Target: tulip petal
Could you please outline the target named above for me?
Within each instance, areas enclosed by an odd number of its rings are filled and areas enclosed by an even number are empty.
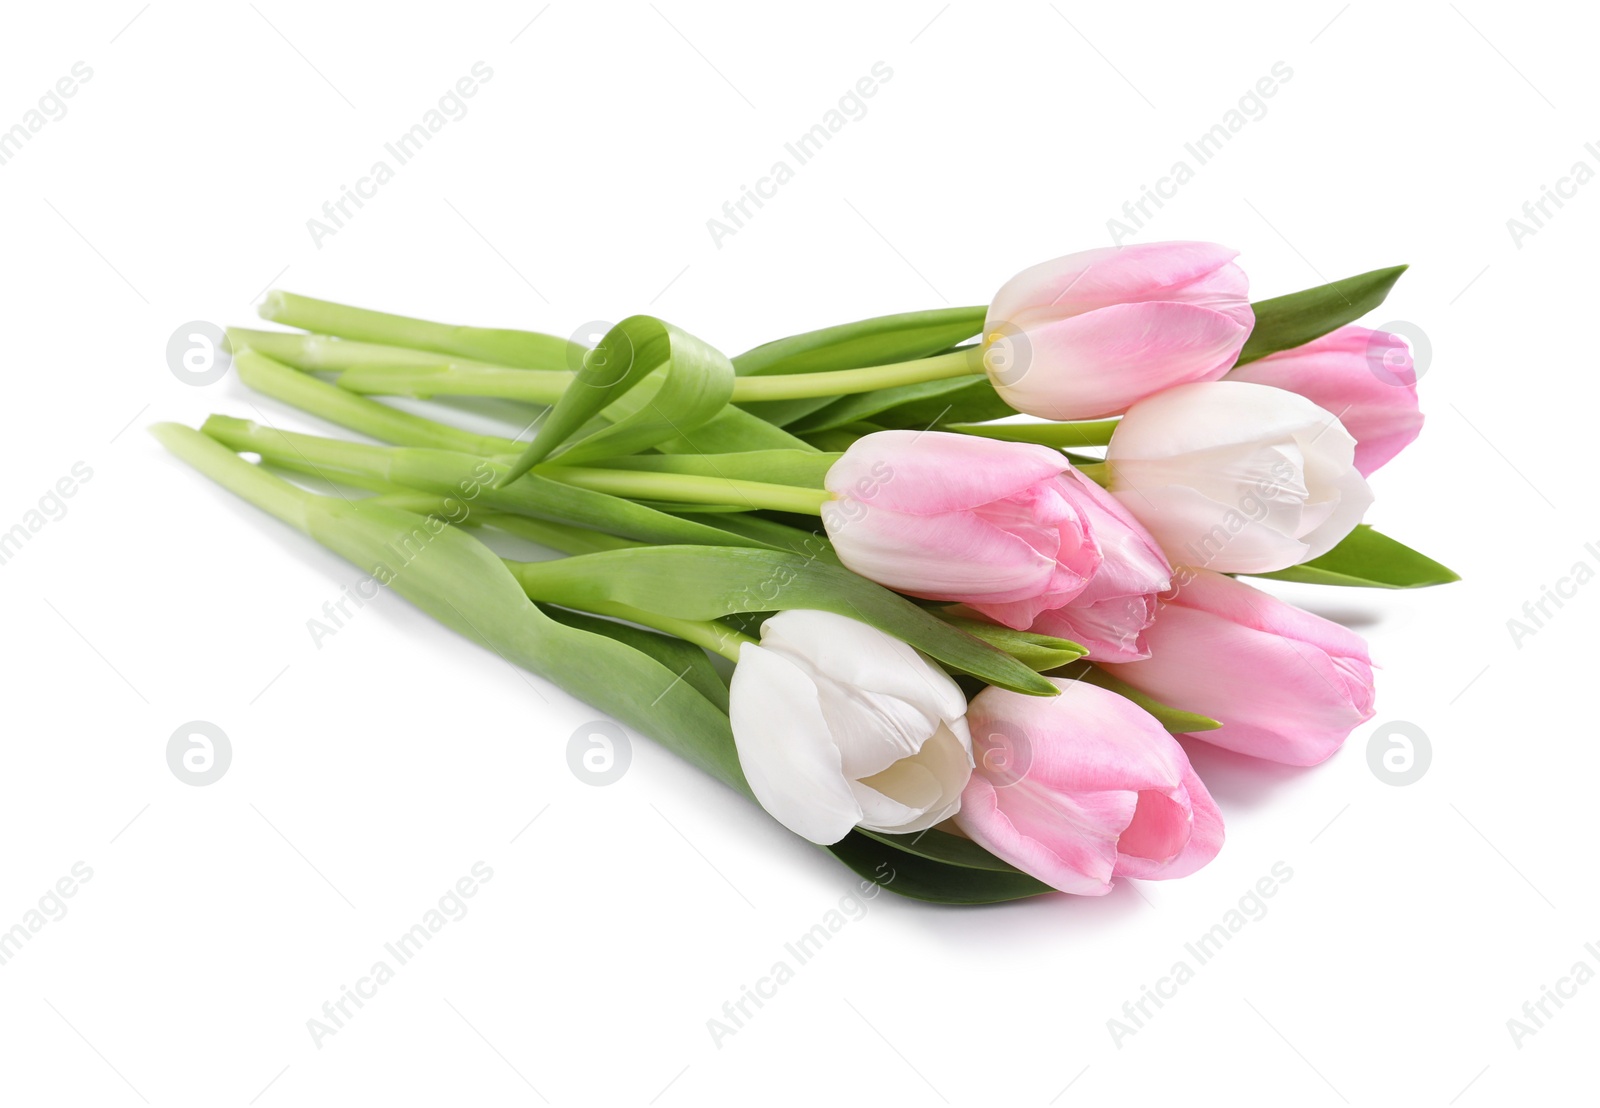
[[[1220,852],[1225,836],[1221,814],[1214,800],[1186,759],[1182,790],[1191,816],[1187,840],[1176,857],[1164,863],[1158,863],[1147,858],[1120,852],[1115,875],[1146,879],[1174,879],[1190,875],[1211,861]],[[1128,841],[1124,835],[1124,850]]]
[[[1293,765],[1314,765],[1334,754],[1353,729],[1372,715],[1371,669],[1364,642],[1351,631],[1221,575],[1196,569],[1172,600],[1164,602],[1145,638],[1152,654],[1145,660],[1106,667],[1116,677],[1166,703],[1220,720],[1221,728],[1191,737],[1241,753]]]
[[[1076,420],[1113,416],[1165,389],[1194,382],[1209,382],[1227,373],[1250,331],[1231,317],[1207,307],[1175,302],[1117,303],[1089,313],[1030,325],[1025,332],[1030,350],[1026,363],[995,374],[996,390],[1005,401],[1019,411],[1049,419]]]
[[[1006,531],[970,511],[955,511],[936,517],[923,517],[873,507],[856,515],[837,502],[822,507],[822,519],[842,563],[856,573],[897,590],[930,599],[955,601],[981,599],[1002,602],[1031,599],[1045,592],[1056,573],[1056,561],[1026,539]]]
[[[852,780],[882,772],[898,760],[915,756],[944,721],[963,719],[967,702],[958,685],[904,642],[862,622],[828,612],[796,609],[769,618],[762,627],[762,647],[782,654],[813,679],[821,711],[840,754],[843,773]]]
[[[1354,465],[1366,477],[1389,461],[1418,436],[1425,417],[1418,409],[1415,370],[1408,347],[1399,336],[1354,325],[1343,327],[1308,344],[1271,355],[1232,369],[1226,379],[1272,386],[1298,393],[1334,414],[1355,439]]]
[[[1013,496],[1069,468],[1070,464],[1061,452],[1033,444],[1011,443],[971,435],[887,429],[864,436],[851,445],[826,474],[825,486],[832,494],[878,508],[917,515],[931,515],[976,508]]]
[[[1249,315],[1247,280],[1242,270],[1231,264],[1238,252],[1216,244],[1200,242],[1164,242],[1092,249],[1030,267],[1009,280],[993,297],[988,315],[988,326],[1008,323],[1022,327],[1029,318],[1057,318],[1117,303],[1197,297],[1238,313],[1241,304],[1244,314],[1238,321],[1248,328],[1254,317]]]
[[[748,642],[741,649],[731,684],[729,713],[741,765],[756,800],[784,826],[815,843],[829,845],[842,839],[860,820],[862,812],[844,776],[838,748],[831,742],[813,681],[800,668],[776,652]]]
[[[1021,797],[1007,797],[1008,809],[1001,808],[1000,790],[975,772],[963,794],[957,824],[967,836],[1002,859],[1060,891],[1080,895],[1103,895],[1109,892],[1116,861],[1115,834],[1103,828],[1126,825],[1134,806],[1134,794],[1125,792],[1093,794],[1092,799],[1101,803],[1084,806],[1077,819],[1069,819],[1061,810]],[[1013,820],[1012,813],[1019,810],[1028,817],[1021,828]]]

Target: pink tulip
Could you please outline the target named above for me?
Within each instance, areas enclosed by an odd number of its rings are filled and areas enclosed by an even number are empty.
[[[990,618],[1023,629],[1042,611],[1065,604],[1082,593],[1103,562],[1093,529],[1087,485],[1059,452],[1045,447],[950,433],[891,430],[871,433],[856,441],[830,469],[824,485],[835,497],[821,508],[823,523],[842,563],[854,572],[894,589],[927,599],[963,602]]]
[[[1113,675],[1168,705],[1208,716],[1223,724],[1219,729],[1195,733],[1189,737],[1248,755],[1293,765],[1316,765],[1332,755],[1355,727],[1372,716],[1374,695],[1371,661],[1363,638],[1342,626],[1304,611],[1224,575],[1205,570],[1180,569],[1177,591],[1163,599],[1146,637],[1151,653],[1147,660],[1106,666]]]
[[[1176,878],[1195,872],[1216,856],[1224,840],[1221,814],[1178,743],[1147,712],[1116,694],[1082,681],[1054,680],[1062,694],[1052,698],[1029,697],[990,687],[974,698],[967,712],[977,766],[963,793],[956,822],[963,832],[995,855],[1061,891],[1086,895],[1106,894],[1115,876],[1150,879]]]
[[[1233,365],[1254,323],[1245,274],[1232,261],[1237,252],[1211,243],[1174,242],[1094,249],[1037,265],[1015,276],[997,292],[987,314],[983,344],[985,368],[1003,400],[1019,411],[1054,420],[1081,420],[1117,415],[1142,398],[1178,384],[1218,379]]]
[[[1087,519],[1100,547],[1103,561],[1082,592],[1062,607],[1041,612],[1028,629],[1077,642],[1088,649],[1088,659],[1098,662],[1131,662],[1150,656],[1143,634],[1155,617],[1158,595],[1170,588],[1172,570],[1155,540],[1117,499],[1074,469],[1070,472],[1083,486]]]
[[[1226,379],[1263,384],[1298,393],[1335,415],[1356,441],[1354,461],[1358,471],[1366,477],[1386,463],[1417,437],[1423,422],[1416,395],[1416,375],[1409,350],[1400,336],[1357,326],[1347,326],[1299,347],[1277,353],[1231,370]]]

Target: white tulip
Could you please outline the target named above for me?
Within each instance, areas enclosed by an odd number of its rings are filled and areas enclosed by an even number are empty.
[[[954,681],[904,642],[864,623],[823,611],[790,609],[764,621],[760,644],[744,643],[731,683],[730,719],[742,768],[756,798],[779,822],[819,845],[839,842],[854,826],[890,833],[918,832],[955,814],[973,767],[971,740],[965,719],[966,699]]]
[[[1355,441],[1335,415],[1295,392],[1234,380],[1180,385],[1134,404],[1116,428],[1107,451],[1109,488],[1158,541],[1172,564],[1230,573],[1262,573],[1285,568],[1325,554],[1354,529],[1374,497],[1353,463]]]

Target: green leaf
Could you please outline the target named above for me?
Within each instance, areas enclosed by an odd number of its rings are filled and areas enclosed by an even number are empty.
[[[1307,562],[1278,571],[1250,575],[1269,579],[1328,585],[1399,589],[1426,587],[1459,581],[1460,576],[1440,563],[1364,524],[1360,525],[1325,555]]]
[[[791,425],[797,434],[809,434],[869,419],[883,427],[925,429],[936,423],[953,422],[978,422],[1015,415],[1015,411],[1001,400],[986,376],[978,374],[883,389],[841,397],[813,414],[797,420]]]
[[[862,877],[892,892],[909,898],[943,904],[975,905],[1005,902],[1052,892],[1050,886],[995,859],[976,844],[932,829],[919,836],[887,836],[858,829],[827,849]],[[914,848],[909,841],[921,838]]]
[[[805,441],[731,403],[709,421],[694,430],[657,443],[654,449],[663,453],[714,454],[774,450],[812,451],[816,449]]]
[[[725,409],[732,392],[734,372],[729,360],[712,346],[652,316],[635,315],[613,326],[586,358],[574,382],[551,409],[532,442],[511,469],[507,479],[514,479],[559,451],[563,464],[572,465],[610,456],[630,454],[702,427]],[[569,445],[569,440],[591,419],[605,409],[614,423]],[[629,407],[616,403],[641,384],[648,390],[637,393]]]
[[[1010,690],[1035,695],[1055,695],[1056,688],[1017,659],[950,625],[905,598],[847,570],[800,554],[752,548],[683,546],[679,545],[609,551],[546,562],[513,564],[512,570],[531,596],[592,612],[613,604],[679,619],[709,620],[740,612],[818,609],[857,619],[887,632],[954,669]]]
[[[1277,352],[1303,345],[1359,318],[1382,303],[1407,266],[1402,265],[1373,271],[1320,286],[1252,304],[1256,322],[1235,364],[1243,364]]]
[[[1166,731],[1181,734],[1214,730],[1221,727],[1221,723],[1208,717],[1169,706],[1113,676],[1108,671],[1085,662],[1079,662],[1063,668],[1052,676],[1075,680],[1082,680],[1115,693],[1133,702],[1157,719]]]
[[[828,471],[841,455],[807,450],[759,450],[707,455],[692,454],[672,455],[650,454],[610,459],[604,463],[604,468],[736,478],[746,480],[821,489]]]
[[[483,645],[509,663],[537,673],[749,796],[726,713],[719,707],[726,696],[703,654],[687,676],[674,667],[688,647],[661,636],[567,611],[553,618],[530,600],[503,561],[470,535],[437,519],[391,507],[318,496],[284,482],[189,428],[164,423],[151,429],[172,452],[220,484],[300,530],[369,573],[446,626]],[[974,847],[934,830],[915,843],[855,832],[829,850],[865,878],[902,895],[945,904],[987,904],[1029,896],[1049,890]]]
[[[987,306],[978,306],[906,313],[877,317],[791,336],[758,347],[732,359],[738,376],[836,371],[919,359],[942,353],[977,334],[982,326]],[[748,403],[745,408],[769,422],[782,427],[831,403],[830,397]]]
[[[736,515],[722,515],[703,522],[751,540],[747,545],[759,545],[793,552],[812,559],[820,559],[834,565],[841,565],[829,539],[819,523],[809,530],[772,520],[756,513],[746,511]],[[694,505],[692,511],[683,511],[684,505],[677,505],[674,512],[694,521],[702,505]]]
[[[554,606],[541,606],[541,610],[551,618],[568,626],[615,639],[655,659],[676,673],[725,713],[728,709],[729,689],[721,675],[714,667],[703,649],[678,638],[592,615]]]
[[[700,768],[748,795],[727,716],[692,684],[649,655],[614,638],[570,627],[549,618],[529,599],[502,560],[473,536],[440,520],[389,507],[314,495],[264,472],[215,441],[188,428],[166,423],[151,429],[171,451],[209,477],[315,539],[455,631],[485,646],[509,663],[538,674],[660,743]]]
[[[1086,648],[1074,642],[1057,637],[1028,631],[1021,631],[983,620],[948,614],[942,611],[937,613],[947,622],[1005,652],[1037,672],[1047,672],[1069,664],[1087,653]]]
[[[1056,422],[1037,422],[994,424],[952,423],[942,426],[942,430],[979,436],[1004,441],[1038,444],[1060,449],[1075,447],[1106,446],[1120,419],[1060,423]]]
[[[803,333],[763,344],[732,359],[739,376],[831,371],[904,361],[935,355],[968,339],[980,332],[988,306],[984,305],[886,315]]]

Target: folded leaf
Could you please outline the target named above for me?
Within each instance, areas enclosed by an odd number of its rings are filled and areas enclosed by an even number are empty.
[[[559,451],[564,464],[575,465],[590,460],[633,453],[697,429],[724,410],[732,392],[734,370],[728,359],[712,346],[652,316],[635,315],[615,325],[587,355],[576,378],[542,422],[534,440],[512,467],[507,480],[514,479]],[[570,444],[572,437],[591,419],[607,408],[612,424]],[[631,412],[616,403],[639,385],[648,390],[635,396]]]

